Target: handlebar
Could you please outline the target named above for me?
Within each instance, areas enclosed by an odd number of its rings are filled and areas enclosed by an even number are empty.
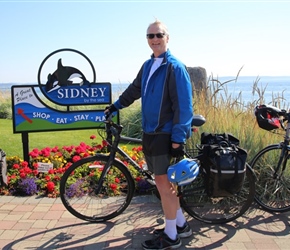
[[[113,121],[114,114],[112,113],[110,114],[105,114],[105,122],[104,120],[105,125],[105,129],[107,137],[106,139],[111,145],[112,143],[112,137],[114,136],[116,141],[118,141],[118,143],[121,139],[121,134],[123,127],[123,126],[118,124]],[[192,130],[193,128],[194,127],[199,127],[203,125],[206,121],[206,119],[201,115],[193,115],[192,121],[191,124]],[[130,141],[134,140],[134,138],[130,138]],[[137,139],[138,143],[140,139]]]

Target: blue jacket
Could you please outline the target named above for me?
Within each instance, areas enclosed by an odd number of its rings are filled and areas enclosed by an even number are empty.
[[[118,100],[114,104],[117,109],[120,109],[128,106],[141,97],[142,111],[142,128],[145,133],[149,134],[160,133],[171,134],[171,138],[172,142],[181,143],[185,143],[187,138],[189,138],[191,134],[191,123],[193,115],[192,98],[192,89],[189,75],[185,66],[167,50],[168,51],[159,56],[165,59],[153,74],[149,80],[147,86],[146,93],[144,93],[145,88],[151,67],[154,61],[154,57],[153,56],[143,64],[136,78],[120,96]]]

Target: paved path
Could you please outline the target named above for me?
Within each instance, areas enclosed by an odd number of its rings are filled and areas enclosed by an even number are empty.
[[[141,249],[141,242],[150,238],[154,227],[162,227],[163,221],[160,211],[161,209],[159,201],[153,196],[134,197],[131,205],[122,215],[108,222],[95,224],[79,220],[68,213],[59,199],[30,197],[0,196],[0,249],[6,250],[39,249],[85,250],[92,249],[96,250],[103,249],[126,249],[130,250]],[[265,250],[290,249],[289,219],[290,213],[278,214],[270,214],[259,209],[254,205],[247,214],[235,221],[224,225],[211,225],[202,223],[191,218],[187,218],[194,232],[192,237],[183,240],[183,246],[179,249],[228,249],[232,250],[245,249],[261,249]]]

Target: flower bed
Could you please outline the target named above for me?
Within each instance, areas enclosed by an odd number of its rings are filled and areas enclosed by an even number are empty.
[[[94,140],[97,136],[93,135],[89,138],[93,141],[91,146],[83,142],[82,142],[77,146],[65,146],[61,148],[57,147],[52,148],[34,149],[29,153],[30,158],[30,162],[27,162],[18,157],[7,157],[7,169],[8,185],[4,187],[0,188],[0,195],[16,195],[25,196],[38,195],[50,197],[59,197],[59,187],[62,174],[75,162],[83,158],[94,155],[97,153],[107,153],[107,143],[105,140],[100,144],[95,143]],[[144,193],[150,188],[150,184],[145,181],[140,173],[127,163],[125,159],[121,159],[123,162],[129,169],[136,183],[136,191],[140,193]],[[144,161],[141,146],[132,148],[132,150],[128,150],[125,145],[121,148],[141,166],[143,165]],[[46,164],[53,167],[45,171],[39,168],[41,164]],[[111,186],[112,192],[118,184],[118,178],[113,176],[112,177],[116,181]]]

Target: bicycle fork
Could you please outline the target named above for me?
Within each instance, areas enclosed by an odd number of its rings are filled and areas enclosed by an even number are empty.
[[[117,151],[112,148],[111,147],[111,152],[109,156],[109,158],[104,167],[103,166],[103,170],[100,176],[97,187],[94,192],[97,196],[100,192],[106,177],[115,158],[116,152]]]
[[[289,153],[290,149],[290,145],[287,145],[286,148],[284,144],[283,143],[281,152],[277,166],[274,170],[273,177],[274,179],[278,179],[279,180],[283,174],[286,168],[287,162],[290,156]]]

